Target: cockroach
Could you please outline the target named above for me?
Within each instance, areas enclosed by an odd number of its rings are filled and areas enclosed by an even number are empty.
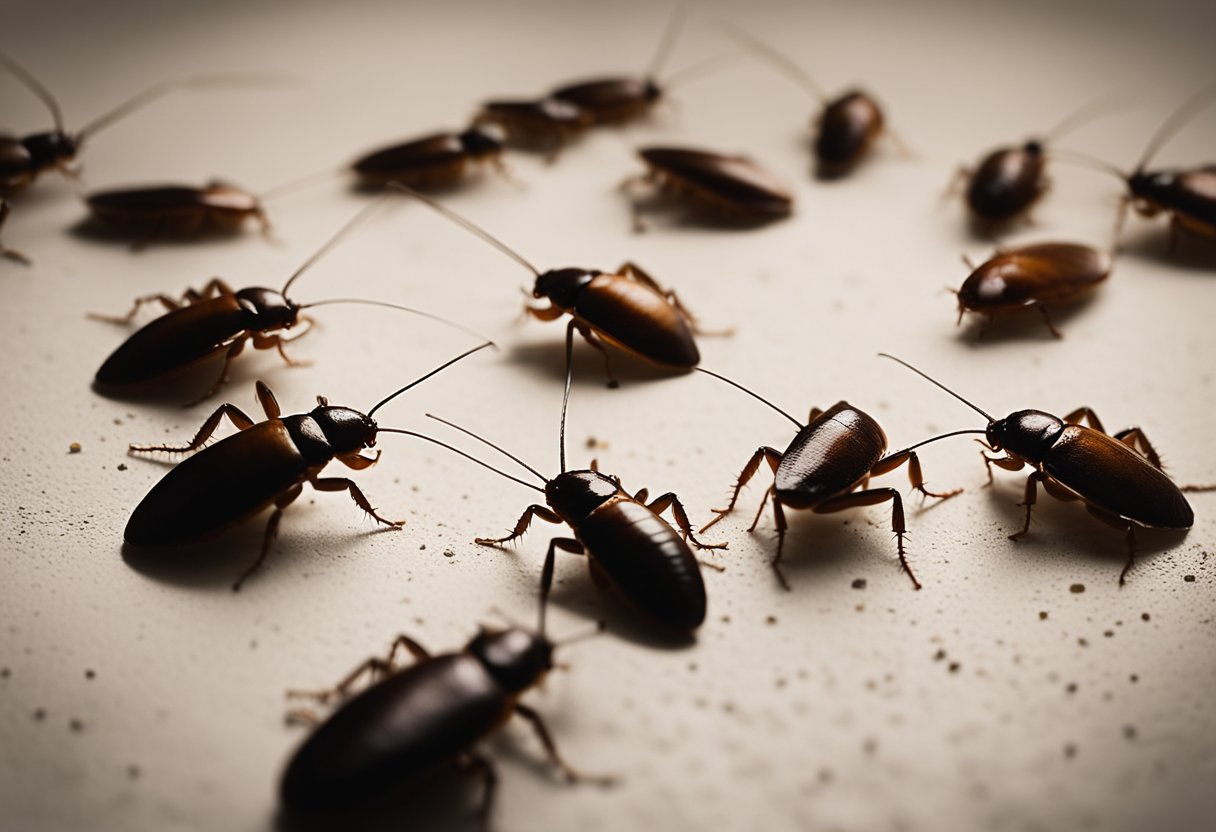
[[[532,297],[549,300],[549,306],[541,308],[525,305],[526,314],[543,321],[554,320],[568,313],[573,319],[573,325],[588,343],[603,354],[610,386],[617,386],[608,359],[605,342],[657,364],[681,370],[690,370],[698,364],[700,357],[693,335],[703,332],[673,291],[664,289],[648,274],[635,264],[626,261],[614,274],[574,267],[540,271],[520,255],[467,219],[435,201],[411,189],[400,188],[452,221],[481,238],[529,270],[536,277]]]
[[[1049,188],[1046,172],[1049,145],[1070,131],[1088,122],[1109,108],[1102,102],[1093,102],[1072,113],[1040,137],[1031,137],[1019,146],[1000,147],[990,152],[972,169],[961,166],[947,191],[948,196],[955,193],[958,183],[965,182],[965,200],[973,221],[988,233],[1025,215]]]
[[[977,267],[964,256],[964,262],[972,272],[955,294],[958,300],[958,324],[962,321],[964,312],[971,311],[985,316],[986,321],[978,336],[985,334],[997,316],[1021,309],[1038,308],[1049,331],[1057,338],[1063,337],[1051,320],[1047,307],[1074,302],[1091,291],[1109,276],[1112,266],[1111,254],[1087,246],[1069,243],[1041,243],[1008,249],[998,249],[994,255]]]
[[[513,147],[544,152],[549,163],[555,161],[564,145],[592,124],[592,116],[584,109],[570,102],[552,98],[543,98],[532,100],[495,100],[484,102],[474,118],[474,126],[494,125],[502,130],[507,144]]]
[[[54,123],[52,130],[21,137],[0,135],[0,189],[15,190],[32,182],[43,172],[55,168],[73,177],[75,173],[69,167],[88,138],[120,119],[171,92],[188,88],[203,88],[245,83],[249,81],[248,77],[217,75],[198,76],[154,85],[72,133],[66,130],[60,107],[53,95],[26,69],[11,57],[0,53],[0,64],[44,103],[50,112]]]
[[[587,556],[592,577],[597,585],[613,587],[647,617],[674,632],[689,633],[700,626],[706,615],[706,592],[697,561],[686,540],[699,549],[725,549],[727,544],[705,544],[696,539],[684,506],[673,491],[649,501],[648,488],[629,495],[618,478],[600,473],[594,463],[590,469],[567,470],[565,447],[565,422],[571,384],[571,365],[574,325],[568,326],[566,342],[567,370],[560,433],[560,473],[551,479],[504,450],[468,430],[434,416],[427,415],[470,436],[516,462],[544,483],[544,489],[528,485],[543,494],[548,507],[537,504],[529,505],[507,537],[475,539],[479,545],[496,546],[522,538],[535,517],[554,524],[568,524],[575,538],[552,538],[545,559],[545,570],[551,569],[556,549]],[[678,533],[658,515],[670,507],[680,532]]]
[[[888,502],[892,502],[892,528],[897,540],[897,551],[901,566],[917,590],[922,588],[906,557],[904,542],[906,531],[902,498],[896,488],[868,488],[869,479],[907,464],[911,486],[926,498],[948,499],[962,492],[962,488],[940,493],[926,489],[919,458],[910,447],[886,455],[887,437],[879,424],[864,411],[841,400],[826,411],[813,407],[805,425],[766,399],[742,385],[712,371],[698,367],[699,371],[718,379],[755,398],[792,422],[799,430],[784,452],[765,446],[759,447],[741,471],[727,507],[714,510],[717,516],[699,530],[702,534],[732,511],[742,489],[756,473],[762,460],[774,471],[774,483],[766,492],[748,532],[755,531],[766,504],[771,500],[779,544],[771,564],[783,588],[791,589],[780,566],[787,525],[783,509],[807,509],[820,514]]]
[[[376,150],[362,156],[350,165],[361,186],[368,189],[380,188],[389,182],[397,182],[419,190],[441,190],[453,187],[466,177],[474,163],[489,163],[505,176],[505,168],[501,160],[503,143],[488,131],[474,127],[460,133],[442,132]]]
[[[317,396],[318,407],[307,413],[284,417],[270,388],[260,380],[255,387],[267,420],[257,423],[233,404],[225,404],[214,410],[187,445],[129,445],[129,453],[195,453],[170,470],[148,493],[133,511],[123,534],[128,545],[139,547],[174,547],[203,541],[262,512],[273,504],[275,508],[266,525],[260,555],[233,585],[234,592],[263,563],[275,538],[284,509],[299,497],[306,482],[319,491],[347,491],[359,507],[380,524],[397,528],[405,522],[386,519],[378,513],[352,479],[319,476],[324,466],[336,459],[355,471],[377,463],[380,453],[367,457],[361,452],[374,447],[379,433],[416,434],[398,429],[379,427],[373,418],[376,411],[401,394],[462,359],[493,344],[489,341],[448,361],[381,400],[365,414],[350,408],[330,405],[325,397]],[[225,416],[239,432],[203,448]]]
[[[152,239],[164,236],[184,237],[200,236],[206,233],[237,234],[249,219],[259,222],[263,235],[269,236],[271,227],[261,200],[257,195],[236,186],[218,181],[213,181],[201,187],[182,185],[162,185],[99,191],[88,194],[84,199],[92,217],[112,230],[140,235],[135,247],[141,247]]]
[[[1184,231],[1208,239],[1216,239],[1216,164],[1209,164],[1190,169],[1146,171],[1149,162],[1162,146],[1216,94],[1216,90],[1209,88],[1195,95],[1181,106],[1161,127],[1151,140],[1135,170],[1129,174],[1113,171],[1125,180],[1128,191],[1121,204],[1116,229],[1116,240],[1120,234],[1129,202],[1141,216],[1152,217],[1161,212],[1170,214],[1170,250],[1176,245],[1178,235]]]
[[[250,341],[255,349],[276,349],[288,365],[298,364],[285,353],[284,345],[307,333],[313,321],[301,311],[323,305],[357,304],[397,309],[447,324],[466,332],[471,332],[458,324],[420,310],[380,301],[351,298],[331,299],[305,304],[295,303],[287,294],[293,283],[377,208],[382,206],[378,201],[360,211],[289,278],[281,291],[256,286],[235,291],[220,279],[213,279],[200,291],[188,290],[180,300],[161,293],[138,298],[127,315],[115,318],[91,317],[122,323],[130,322],[144,304],[159,303],[170,311],[135,332],[105,360],[95,375],[95,387],[106,394],[123,394],[158,383],[222,354],[223,364],[217,377],[207,392],[192,404],[214,395],[226,381],[229,366]],[[289,339],[280,333],[302,323],[305,327]]]
[[[670,55],[683,23],[684,5],[678,4],[674,8],[646,73],[640,76],[631,75],[583,80],[562,85],[551,92],[550,98],[574,104],[587,114],[592,125],[615,124],[636,120],[648,114],[665,92],[655,78]]]
[[[1194,514],[1182,492],[1215,490],[1216,485],[1178,486],[1163,472],[1161,459],[1141,428],[1133,427],[1108,435],[1097,416],[1090,407],[1079,407],[1061,419],[1041,410],[1020,410],[998,420],[957,393],[901,359],[880,352],[881,356],[896,361],[973,409],[989,422],[985,430],[955,431],[919,444],[964,433],[981,434],[986,438],[981,443],[988,451],[1005,454],[996,458],[982,452],[991,485],[993,465],[1013,472],[1028,466],[1034,469],[1026,481],[1023,503],[1026,510],[1024,527],[1008,537],[1016,541],[1028,533],[1039,484],[1052,496],[1063,501],[1082,501],[1091,516],[1126,533],[1127,561],[1118,578],[1121,587],[1134,562],[1136,527],[1186,530],[1193,526]]]
[[[539,685],[554,665],[554,650],[576,639],[555,643],[547,638],[545,613],[553,576],[553,562],[549,559],[541,576],[539,623],[534,633],[516,625],[506,630],[481,629],[462,651],[434,656],[408,635],[397,636],[386,658],[373,657],[360,664],[332,690],[317,692],[289,692],[289,696],[313,698],[325,704],[337,696],[343,703],[297,749],[286,768],[280,786],[281,802],[291,812],[306,814],[351,811],[375,804],[402,786],[447,763],[480,776],[484,790],[478,814],[482,825],[487,825],[498,781],[494,765],[474,747],[517,714],[529,723],[545,749],[548,760],[568,782],[589,781],[609,786],[613,778],[588,776],[576,771],[561,756],[539,712],[519,700],[528,689]],[[397,668],[395,661],[400,652],[409,652],[415,663]],[[351,688],[364,676],[372,683],[352,696]]]
[[[766,222],[789,216],[793,207],[793,197],[787,187],[750,159],[695,149],[656,146],[639,149],[638,154],[648,168],[646,173],[626,179],[621,188],[630,198],[635,230],[642,231],[639,201],[633,191],[636,184],[645,184],[656,186],[703,213],[732,222]]]
[[[30,265],[31,261],[23,254],[15,250],[6,247],[0,242],[0,255],[6,258],[26,265]],[[10,204],[0,197],[0,229],[2,229],[10,213]]]

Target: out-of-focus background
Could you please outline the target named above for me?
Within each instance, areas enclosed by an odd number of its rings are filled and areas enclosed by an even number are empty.
[[[768,567],[773,521],[745,532],[769,478],[763,471],[712,536],[729,540],[722,573],[705,572],[711,615],[692,645],[664,643],[594,589],[580,558],[560,559],[550,627],[563,637],[604,616],[610,633],[571,647],[545,689],[528,695],[575,766],[622,777],[615,789],[567,785],[548,770],[533,735],[516,725],[486,744],[502,775],[495,829],[1198,830],[1216,816],[1215,495],[1193,495],[1197,523],[1189,535],[1141,533],[1142,556],[1122,590],[1123,537],[1072,505],[1042,497],[1030,535],[1015,545],[1024,475],[1001,473],[988,489],[975,445],[960,438],[923,451],[930,487],[966,487],[963,496],[922,511],[909,499],[909,556],[926,588],[916,593],[897,565],[886,506],[827,516],[790,512],[785,593]],[[951,428],[983,427],[976,414],[875,353],[886,350],[918,364],[993,413],[1093,406],[1111,429],[1141,425],[1179,482],[1216,481],[1212,425],[1216,259],[1212,244],[1185,238],[1171,255],[1165,221],[1130,218],[1112,277],[1089,301],[1054,316],[1066,337],[1055,341],[1034,314],[1002,320],[982,344],[948,292],[995,244],[969,231],[960,199],[941,200],[954,171],[999,145],[1021,142],[1097,98],[1120,105],[1058,143],[1129,169],[1168,113],[1216,76],[1216,11],[1207,3],[760,3],[688,4],[688,25],[660,76],[735,48],[714,23],[729,19],[791,56],[832,93],[858,84],[878,97],[910,158],[885,141],[851,178],[827,184],[811,179],[807,130],[815,102],[769,67],[748,58],[676,87],[646,123],[588,133],[551,165],[532,155],[506,157],[519,188],[486,170],[444,199],[543,267],[643,265],[712,327],[736,327],[733,337],[702,339],[703,365],[744,382],[797,416],[844,398],[878,418],[896,447]],[[78,230],[85,213],[71,182],[51,173],[16,198],[2,238],[36,264],[1,263],[3,601],[0,605],[0,826],[16,830],[263,830],[276,827],[277,778],[305,731],[284,726],[287,688],[323,688],[406,631],[435,651],[459,648],[496,609],[530,622],[550,526],[539,522],[512,553],[474,546],[473,536],[506,532],[534,495],[434,447],[384,436],[380,465],[351,475],[384,513],[409,521],[401,531],[380,531],[343,495],[306,493],[287,511],[273,555],[239,595],[228,586],[258,549],[260,519],[180,556],[123,557],[122,531],[132,509],[166,469],[165,462],[125,456],[127,443],[185,441],[222,400],[259,415],[252,382],[265,379],[288,414],[310,408],[317,393],[360,409],[472,344],[468,336],[385,310],[317,309],[322,326],[291,348],[310,368],[287,368],[273,352],[245,351],[219,397],[199,406],[104,399],[89,389],[93,372],[127,332],[84,315],[125,312],[134,296],[200,287],[209,279],[276,287],[367,200],[340,175],[269,203],[276,243],[258,237],[155,244],[143,251]],[[668,8],[645,3],[88,3],[8,0],[0,45],[57,95],[71,129],[155,81],[214,70],[286,76],[274,87],[170,96],[95,136],[80,157],[87,189],[221,177],[258,191],[338,166],[379,145],[465,124],[484,98],[537,96],[563,81],[644,70],[666,23]],[[518,321],[525,270],[421,206],[407,203],[370,221],[296,284],[298,300],[357,295],[416,305],[491,335],[503,345],[433,379],[377,414],[380,424],[455,436],[422,416],[433,411],[487,435],[548,473],[556,472],[563,325]],[[571,464],[598,463],[630,487],[679,492],[696,523],[705,523],[756,446],[784,447],[792,433],[780,416],[705,376],[670,377],[618,356],[622,388],[605,390],[599,355],[580,345],[568,428]],[[791,185],[795,216],[756,230],[704,228],[657,217],[637,236],[617,183],[642,170],[632,149],[651,142],[747,153]],[[1053,163],[1049,196],[1000,243],[1060,240],[1107,245],[1121,184],[1100,172]],[[1156,157],[1161,166],[1212,163],[1216,106],[1184,127]],[[20,134],[48,128],[48,112],[11,78],[0,78],[2,128]],[[439,827],[467,819],[476,788],[419,800]],[[878,481],[907,488],[902,471]]]

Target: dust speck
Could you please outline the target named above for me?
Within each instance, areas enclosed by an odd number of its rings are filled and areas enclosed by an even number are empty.
[[[852,588],[859,590],[866,588],[867,583],[866,579],[862,578],[855,578],[851,584]]]
[[[1071,593],[1076,594],[1080,594],[1085,592],[1085,588],[1084,584],[1078,583],[1074,583],[1069,588]]]

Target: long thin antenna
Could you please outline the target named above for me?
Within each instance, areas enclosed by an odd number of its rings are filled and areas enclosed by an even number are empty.
[[[441,316],[414,308],[398,304],[370,299],[346,298],[336,298],[299,305],[298,309],[304,309],[327,305],[346,304],[364,305],[388,308],[411,313],[427,319],[439,322],[484,341],[491,341],[487,336]]]
[[[939,435],[886,455],[884,459],[907,453],[923,446],[942,439],[965,434],[986,434],[986,430],[966,429],[954,431]]]
[[[510,459],[536,476],[543,482],[548,482],[547,478],[538,471],[513,454],[468,429],[442,418],[426,412],[425,416],[456,430],[484,444]]]
[[[792,422],[800,429],[805,426],[801,422],[768,400],[740,384],[724,376],[712,371],[699,367],[693,368],[698,371],[718,379],[738,389],[766,405]]]
[[[331,251],[340,242],[371,215],[385,204],[387,197],[381,197],[363,208],[348,221],[289,277],[281,292],[285,297],[293,283],[310,268]]]
[[[790,59],[759,39],[729,21],[718,21],[721,28],[730,36],[765,59],[773,66],[788,77],[821,102],[826,102],[829,97],[822,86],[805,70]]]
[[[1066,150],[1048,150],[1048,156],[1054,161],[1063,161],[1102,172],[1111,174],[1124,181],[1130,178],[1130,174],[1107,162],[1077,151]]]
[[[879,353],[879,357],[885,357],[898,363],[922,377],[982,415],[990,422],[995,421],[993,417],[989,414],[957,393],[910,364],[900,359],[885,353]]]
[[[681,32],[686,10],[686,2],[679,2],[674,7],[647,71],[647,77],[653,79],[658,73],[662,66],[670,56],[676,40]]]
[[[277,185],[260,193],[258,198],[264,202],[278,198],[293,191],[300,190],[322,181],[336,177],[344,171],[344,167],[336,167],[327,170],[313,173]]]
[[[540,277],[540,271],[523,257],[505,244],[471,221],[423,194],[398,182],[388,182],[387,187],[400,191],[424,203],[440,214],[474,234],[493,246],[532,272],[534,276]]]
[[[415,437],[433,443],[469,460],[510,480],[533,490],[543,493],[543,489],[504,472],[477,458],[441,441],[420,433],[402,429],[388,428],[379,428],[378,433],[391,433]]]
[[[1209,86],[1189,98],[1165,121],[1151,139],[1140,161],[1135,169],[1137,173],[1142,172],[1152,158],[1172,135],[1199,112],[1209,99],[1216,95],[1216,86]]]
[[[51,113],[56,130],[63,131],[64,127],[61,109],[53,94],[28,70],[14,59],[0,52],[0,62],[22,83],[38,98],[47,106]]]
[[[572,380],[572,364],[573,336],[575,324],[572,320],[567,328],[566,339],[566,374],[561,415],[559,435],[559,445],[560,473],[566,473],[566,445],[565,440],[567,412]]]
[[[463,353],[448,361],[386,397],[369,410],[366,415],[370,419],[378,409],[396,397],[428,379],[450,366],[479,351],[488,347],[497,347],[492,341],[488,341]]]
[[[1089,102],[1065,117],[1042,137],[1041,142],[1047,144],[1058,139],[1069,132],[1102,115],[1115,109],[1115,103],[1108,97],[1103,97]]]
[[[727,66],[731,63],[740,59],[740,53],[735,52],[721,54],[703,59],[683,67],[669,75],[664,83],[665,90],[669,91],[689,80],[694,80],[698,75],[703,76],[712,72],[702,72],[706,70],[716,71]]]
[[[129,99],[81,128],[76,135],[80,140],[97,132],[122,118],[171,92],[183,89],[208,89],[246,86],[271,81],[284,82],[288,80],[278,76],[226,74],[211,74],[194,76],[183,79],[158,83]]]

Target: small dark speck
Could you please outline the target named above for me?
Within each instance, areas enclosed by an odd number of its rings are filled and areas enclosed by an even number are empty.
[[[865,604],[858,604],[856,605],[855,606],[855,611],[860,612],[864,612],[865,608]]]
[[[729,624],[731,621],[731,617],[728,615],[723,615],[720,620],[725,624]]]
[[[424,551],[428,548],[427,547],[425,543],[420,545],[419,549],[420,551]]]
[[[1075,583],[1070,586],[1070,592],[1075,594],[1079,594],[1085,592],[1085,586],[1079,583]]]
[[[1137,738],[1137,729],[1132,725],[1126,725],[1123,729],[1123,734],[1126,739],[1133,740]]]
[[[128,778],[133,780],[138,779],[141,775],[141,770],[138,765],[133,764],[128,766],[127,773]]]
[[[1113,637],[1115,633],[1111,630],[1105,630],[1103,633],[1104,637],[1109,638]]]
[[[697,672],[698,668],[698,664],[695,662],[690,662],[687,667],[688,671],[693,673]]]
[[[81,444],[78,442],[72,442],[69,446],[69,454],[76,454],[81,452],[82,448]]]
[[[81,733],[84,728],[83,722],[79,719],[74,718],[69,721],[69,728],[74,733]]]
[[[1195,582],[1196,579],[1194,575],[1189,575],[1189,574],[1184,576],[1184,581],[1189,583],[1191,582]]]
[[[961,666],[959,662],[951,662],[948,666],[948,671],[951,673],[957,673]]]
[[[1089,644],[1088,640],[1084,638],[1078,638],[1078,645],[1082,647],[1087,647]]]
[[[851,586],[855,589],[860,590],[865,588],[867,584],[866,579],[862,578],[858,578],[853,580]]]
[[[1077,753],[1077,747],[1071,743],[1065,745],[1063,750],[1065,758],[1070,759],[1074,758]]]
[[[1136,683],[1140,680],[1138,674],[1131,674],[1129,677],[1129,681],[1132,683]]]
[[[834,775],[833,771],[829,768],[822,768],[818,773],[818,778],[820,782],[826,784],[832,782]]]
[[[938,649],[934,655],[933,658],[934,661],[940,661],[944,659],[947,655],[945,649]]]
[[[777,617],[772,615],[766,616],[766,624],[771,625],[775,625],[777,622]]]
[[[1038,615],[1040,620],[1047,620],[1050,614],[1046,611],[1040,611]]]
[[[124,463],[121,463],[117,465],[117,470],[120,471],[124,471],[128,470],[128,466]]]
[[[11,675],[11,670],[5,666],[4,668],[0,668],[0,678],[9,678]]]
[[[1150,614],[1146,612],[1141,614],[1141,619],[1144,621],[1149,621],[1150,619]]]
[[[1065,689],[1068,694],[1075,694],[1078,689],[1078,685],[1075,683],[1069,683]]]
[[[867,755],[874,755],[877,751],[878,745],[877,740],[868,737],[863,743],[862,748],[863,752]]]
[[[85,674],[85,678],[91,680],[95,678],[96,674],[94,670],[90,669],[86,669]]]
[[[449,549],[444,549],[443,556],[447,558],[453,558],[457,554],[453,550]]]
[[[40,708],[33,711],[33,719],[39,722],[44,721],[46,717],[46,713],[45,709]]]

